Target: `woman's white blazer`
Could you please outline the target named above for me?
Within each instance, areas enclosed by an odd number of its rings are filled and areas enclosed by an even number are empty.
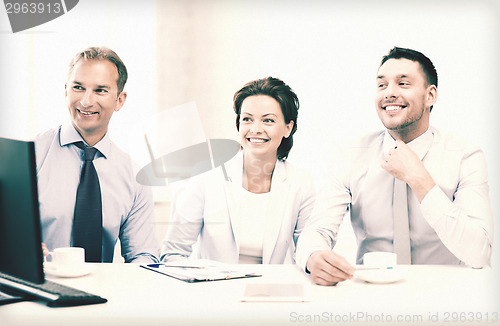
[[[224,165],[225,171],[220,167],[191,179],[184,188],[176,193],[172,205],[170,223],[161,250],[162,261],[170,261],[188,258],[193,252],[193,246],[197,240],[195,258],[208,259],[237,265],[239,258],[239,244],[240,234],[246,231],[239,228],[239,205],[236,204],[243,193],[242,183],[243,167],[243,153],[242,151]],[[315,201],[315,192],[312,178],[305,172],[292,166],[289,162],[278,160],[273,171],[270,194],[271,205],[267,212],[268,221],[265,232],[263,247],[263,264],[295,263],[295,244],[310,215]]]

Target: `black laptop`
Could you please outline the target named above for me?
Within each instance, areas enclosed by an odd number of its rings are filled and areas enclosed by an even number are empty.
[[[56,307],[103,303],[107,300],[99,296],[69,287],[58,283],[45,280],[43,269],[43,256],[41,246],[41,230],[39,210],[34,143],[4,138],[0,138],[0,304],[8,303],[25,300],[38,300],[47,302],[47,306]]]

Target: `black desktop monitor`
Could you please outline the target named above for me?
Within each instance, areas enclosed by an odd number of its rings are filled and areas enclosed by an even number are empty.
[[[35,283],[43,283],[44,281],[39,210],[34,143],[30,142],[0,138],[0,272]]]

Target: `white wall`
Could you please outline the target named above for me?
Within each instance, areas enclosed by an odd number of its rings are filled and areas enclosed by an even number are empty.
[[[375,72],[382,56],[394,45],[420,50],[434,61],[439,75],[439,98],[431,116],[431,124],[467,137],[484,148],[490,169],[491,195],[495,217],[500,211],[498,202],[500,187],[498,139],[499,104],[500,10],[499,1],[491,0],[467,1],[340,1],[315,0],[307,1],[283,0],[269,1],[191,0],[137,1],[83,0],[71,11],[62,17],[26,32],[11,34],[5,11],[0,10],[0,80],[0,136],[27,138],[68,118],[63,95],[67,64],[76,51],[92,45],[106,45],[116,50],[128,67],[131,76],[126,86],[129,96],[123,109],[114,118],[112,129],[116,139],[124,147],[141,146],[134,151],[137,161],[145,164],[148,160],[143,147],[140,123],[156,112],[191,101],[196,101],[206,135],[213,138],[236,138],[232,100],[233,93],[249,80],[271,75],[282,79],[296,91],[301,102],[297,132],[290,160],[306,168],[312,168],[316,159],[322,158],[324,165],[333,164],[330,149],[346,139],[355,137],[369,130],[383,128],[375,113],[373,102]],[[167,198],[168,194],[156,189],[159,198]],[[165,137],[180,137],[166,132]],[[496,248],[494,262],[500,253]]]
[[[124,89],[130,93],[122,110],[115,114],[111,122],[111,128],[121,146],[127,147],[129,142],[127,128],[143,116],[152,114],[156,105],[156,83],[155,79],[156,57],[156,2],[147,0],[139,6],[134,1],[104,1],[88,0],[79,2],[75,8],[57,19],[23,32],[12,34],[5,10],[0,9],[0,67],[1,71],[0,104],[0,136],[24,139],[31,139],[38,133],[68,121],[69,117],[64,98],[64,86],[66,81],[69,62],[76,53],[90,46],[107,46],[115,51],[126,64],[130,77]]]

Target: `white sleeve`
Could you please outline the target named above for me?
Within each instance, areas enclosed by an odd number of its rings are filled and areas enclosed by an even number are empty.
[[[443,243],[455,256],[468,265],[479,268],[489,265],[492,251],[493,231],[493,220],[489,196],[489,188],[487,178],[487,169],[484,154],[479,148],[464,157],[461,163],[459,180],[457,188],[451,199],[436,184],[421,202],[421,210],[428,223],[433,227]]]
[[[177,190],[172,201],[171,217],[169,223],[167,233],[162,243],[161,256],[161,261],[168,262],[168,261],[183,260],[189,258],[193,250],[193,246],[196,242],[203,226],[204,202],[204,188],[198,177],[191,179],[187,186]]]

